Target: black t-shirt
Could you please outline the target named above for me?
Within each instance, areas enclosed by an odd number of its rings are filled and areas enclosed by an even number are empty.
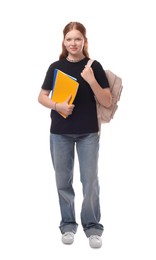
[[[53,81],[54,69],[58,69],[72,76],[77,79],[79,85],[76,97],[73,103],[75,106],[71,115],[64,119],[60,114],[53,110],[51,110],[51,123],[50,132],[56,134],[81,134],[98,132],[98,123],[97,118],[96,103],[93,92],[88,83],[82,78],[80,74],[84,68],[87,63],[88,59],[85,57],[84,59],[78,62],[70,62],[64,58],[53,63],[49,67],[44,80],[42,87],[42,89],[47,90],[52,90]],[[99,62],[95,60],[92,65],[92,68],[94,72],[95,78],[102,88],[108,88],[109,84],[104,70]]]

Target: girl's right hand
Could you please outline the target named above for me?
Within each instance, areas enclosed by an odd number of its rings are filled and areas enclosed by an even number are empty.
[[[74,104],[69,104],[69,102],[72,96],[70,95],[65,101],[61,103],[57,103],[56,106],[56,111],[60,112],[66,115],[67,116],[71,115],[75,106]]]

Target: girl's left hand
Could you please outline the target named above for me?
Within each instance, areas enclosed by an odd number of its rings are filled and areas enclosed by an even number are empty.
[[[91,67],[85,66],[85,67],[81,73],[82,78],[90,85],[91,85],[91,83],[95,80],[94,73]]]

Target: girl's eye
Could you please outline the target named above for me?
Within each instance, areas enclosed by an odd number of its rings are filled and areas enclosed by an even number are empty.
[[[67,39],[65,40],[69,42],[73,40],[71,38],[67,38]],[[77,38],[73,41],[81,41],[81,39],[79,38]]]

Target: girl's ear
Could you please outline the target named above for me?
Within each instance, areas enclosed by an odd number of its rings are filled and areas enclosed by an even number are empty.
[[[63,40],[63,44],[66,48],[65,40]]]

